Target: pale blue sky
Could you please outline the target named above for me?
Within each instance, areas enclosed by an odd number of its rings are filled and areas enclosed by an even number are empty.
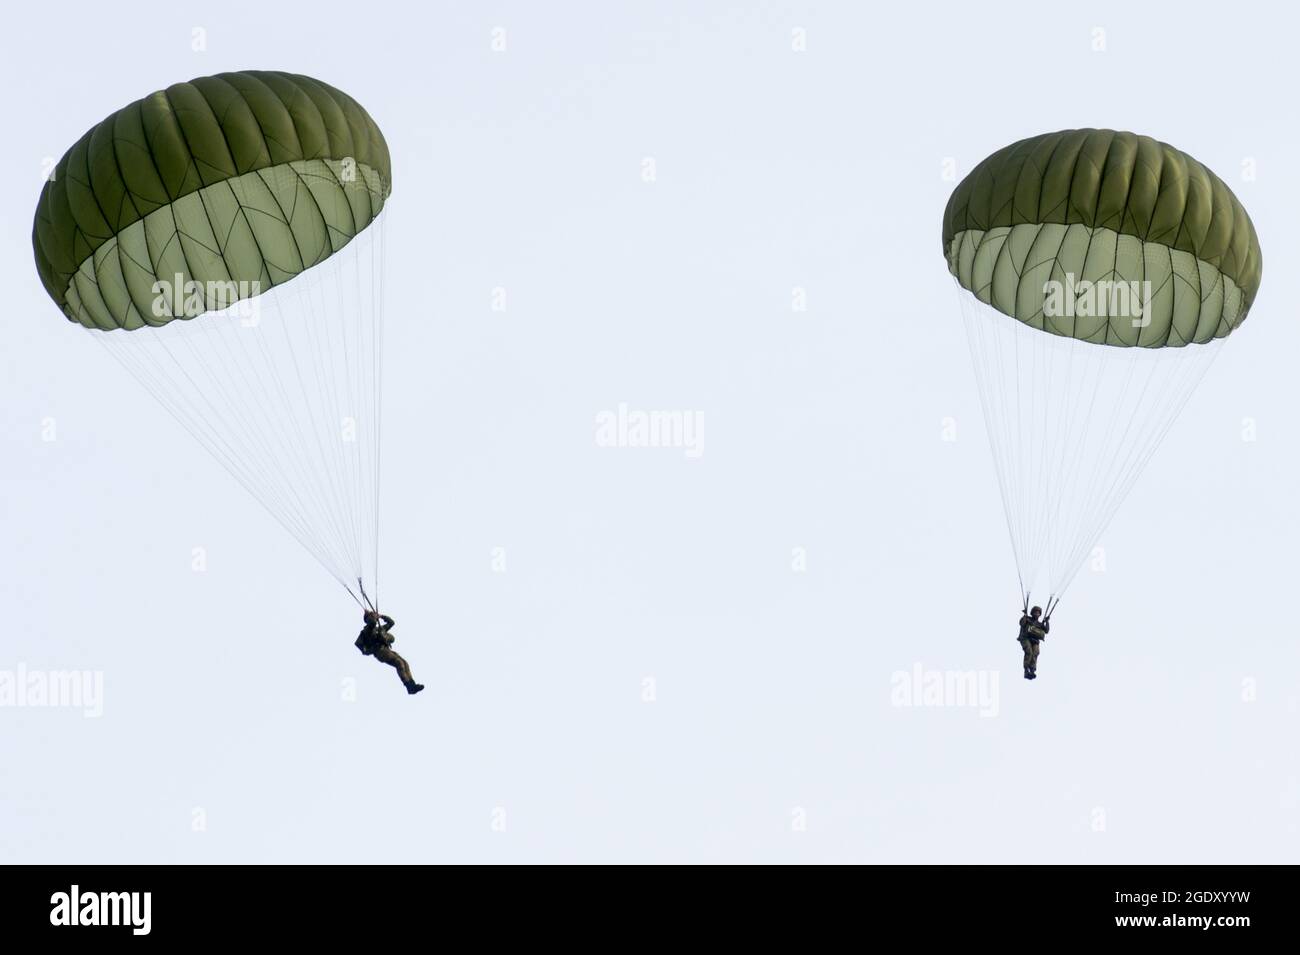
[[[0,274],[9,294],[0,371],[0,599],[10,609],[0,668],[102,670],[104,713],[0,707],[0,860],[22,862],[771,861],[1296,862],[1300,659],[1289,611],[1300,522],[1295,370],[1300,338],[1289,291],[1300,197],[1293,13],[1275,4],[858,4],[854,3],[414,4],[312,4],[308,16],[268,3],[135,3],[133,13],[71,1],[55,20],[38,4],[13,7],[0,45],[10,137],[0,155]],[[243,67],[311,73],[353,94],[384,128],[393,157],[385,402],[382,582],[399,641],[429,689],[416,699],[354,649],[356,610],[332,580],[82,331],[64,322],[36,279],[29,238],[43,164],[114,108],[177,80]],[[1177,144],[1220,173],[1252,213],[1266,258],[1259,300],[1104,537],[1108,570],[1074,583],[1032,684],[1019,679],[1015,578],[960,318],[939,249],[947,157],[963,176],[985,154],[1025,135],[1086,124],[1131,129]],[[595,416],[620,404],[703,415],[703,454],[597,446]],[[891,705],[891,674],[922,668],[998,673],[997,713]],[[508,311],[491,311],[493,287],[508,289]],[[808,311],[791,312],[793,287],[807,289]],[[190,570],[196,546],[208,550],[207,572]],[[340,701],[344,679],[357,679],[358,701]],[[807,52],[791,51],[793,29],[806,28]],[[941,441],[944,418],[957,420],[957,442]]]

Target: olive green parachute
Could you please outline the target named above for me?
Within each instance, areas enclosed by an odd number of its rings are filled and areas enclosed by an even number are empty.
[[[1180,150],[1142,135],[1084,128],[1031,137],[998,150],[976,166],[952,193],[943,218],[943,251],[953,276],[980,300],[1026,324],[1060,335],[1107,345],[1162,347],[1201,343],[1230,334],[1246,317],[1260,284],[1262,259],[1254,226],[1237,198],[1213,172]],[[1140,322],[1131,321],[1123,309],[1094,309],[1083,315],[1044,308],[1049,281],[1065,287],[1104,282],[1112,289],[1149,281],[1149,311]]]
[[[1214,173],[1179,149],[1133,133],[1088,129],[1038,135],[1000,149],[977,164],[951,194],[942,222],[942,250],[957,290],[1022,593],[1050,608],[1089,559],[1095,571],[1107,566],[1101,536],[1229,336],[1246,319],[1259,290],[1263,260],[1254,226],[1236,196]]]
[[[33,232],[36,266],[44,286],[62,312],[121,362],[361,603],[378,596],[378,481],[385,210],[392,186],[389,149],[377,124],[352,97],[317,79],[283,72],[244,71],[194,79],[159,90],[109,115],[78,140],[58,162],[37,203]],[[78,103],[56,106],[75,113]]]
[[[245,71],[194,79],[151,94],[115,112],[87,132],[62,158],[45,186],[36,211],[33,240],[38,271],[47,291],[68,317],[89,327],[130,329],[163,324],[177,317],[172,303],[154,285],[198,283],[206,300],[183,317],[274,287],[337,252],[380,213],[391,187],[390,157],[382,133],[364,109],[345,93],[310,77],[279,72]]]

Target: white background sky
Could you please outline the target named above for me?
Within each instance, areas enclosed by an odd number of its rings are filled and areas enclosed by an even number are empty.
[[[63,709],[0,709],[0,861],[28,862],[441,861],[1297,861],[1299,662],[1292,619],[1297,533],[1297,325],[1289,293],[1300,196],[1293,14],[1277,4],[974,4],[740,3],[311,5],[152,3],[12,7],[1,43],[7,138],[0,156],[0,278],[7,293],[0,358],[0,600],[8,611],[0,668],[102,670],[104,716]],[[392,151],[381,581],[399,642],[429,690],[408,699],[390,672],[356,654],[356,608],[292,539],[82,331],[64,321],[37,281],[29,239],[42,168],[108,112],[174,81],[244,67],[309,73],[353,94],[382,126]],[[1254,217],[1266,259],[1259,299],[1105,536],[1107,572],[1084,571],[1063,603],[1034,684],[1020,680],[1015,575],[958,310],[939,246],[946,156],[963,176],[985,154],[1026,135],[1084,125],[1134,129],[1182,147],[1222,175]],[[704,414],[704,454],[597,447],[594,416],[619,404]],[[999,673],[997,712],[891,706],[891,676],[915,666]],[[792,287],[807,288],[808,312],[791,312]],[[490,311],[494,286],[508,289],[508,312]],[[807,548],[808,572],[790,572],[794,547]],[[191,571],[192,548],[207,548],[208,572]],[[791,52],[793,29],[807,29],[807,53]],[[941,441],[943,418],[957,419],[958,441]],[[493,28],[506,29],[507,52],[491,52]],[[507,573],[492,572],[494,547],[506,548]],[[657,161],[658,182],[641,180],[643,158]]]

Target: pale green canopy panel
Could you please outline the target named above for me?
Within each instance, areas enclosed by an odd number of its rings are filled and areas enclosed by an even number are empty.
[[[1049,133],[1009,145],[983,160],[953,191],[943,217],[943,250],[951,273],[979,300],[1031,327],[1089,342],[1121,346],[1168,347],[1207,342],[1227,335],[1243,322],[1257,294],[1263,267],[1256,229],[1238,199],[1216,175],[1184,152],[1145,136],[1108,130],[1084,129]]]
[[[366,111],[345,93],[310,77],[280,72],[244,71],[195,79],[160,90],[116,112],[87,132],[61,159],[39,200],[32,234],[36,263],[46,290],[71,320],[99,330],[161,325],[268,291],[337,252],[379,215],[391,190],[390,158],[384,136]],[[159,292],[179,285],[197,292],[179,313],[174,308],[180,296]]]

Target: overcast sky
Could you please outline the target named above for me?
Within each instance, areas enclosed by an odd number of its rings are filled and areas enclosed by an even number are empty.
[[[0,157],[0,275],[9,293],[0,352],[0,598],[9,609],[0,672],[82,670],[103,677],[99,709],[0,706],[0,860],[16,862],[778,861],[1295,862],[1298,852],[1300,665],[1291,613],[1298,531],[1297,324],[1289,293],[1299,205],[1296,20],[1278,4],[895,4],[822,3],[450,4],[284,4],[212,3],[65,4],[56,24],[41,5],[14,5],[1,44],[8,136]],[[176,80],[246,67],[308,73],[349,92],[374,115],[392,150],[380,579],[396,637],[428,690],[408,698],[391,672],[356,654],[357,610],[333,580],[82,330],[64,321],[38,282],[29,239],[44,164],[112,110]],[[1058,613],[1034,683],[1020,679],[1016,579],[958,307],[939,247],[948,159],[961,177],[987,153],[1027,135],[1080,125],[1134,129],[1179,146],[1221,174],[1254,218],[1266,260],[1261,295],[1104,537],[1105,572],[1085,568]],[[620,407],[695,415],[700,451],[601,446],[597,417]],[[898,706],[896,673],[976,673],[989,695],[977,706]]]

